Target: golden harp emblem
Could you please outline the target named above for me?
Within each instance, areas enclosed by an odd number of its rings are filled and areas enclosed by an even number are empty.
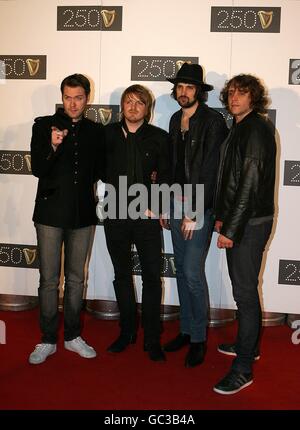
[[[30,171],[31,173],[31,155],[29,154],[25,155],[24,158],[29,172]]]
[[[273,18],[273,11],[268,12],[261,10],[262,11],[258,11],[258,14],[262,28],[263,29],[265,30],[266,29],[271,25]]]
[[[110,122],[112,118],[112,109],[108,108],[99,108],[98,113],[99,111],[100,119],[100,120],[103,125],[106,125]]]
[[[101,12],[101,15],[103,19],[104,25],[107,28],[111,27],[115,19],[116,13],[116,11],[114,10],[107,10],[103,9]]]
[[[40,59],[32,59],[28,58],[27,60],[26,58],[26,62],[29,72],[30,76],[35,76],[37,73],[39,69],[40,63]]]
[[[37,250],[35,249],[24,248],[23,251],[26,261],[26,262],[28,265],[32,265],[36,258]]]

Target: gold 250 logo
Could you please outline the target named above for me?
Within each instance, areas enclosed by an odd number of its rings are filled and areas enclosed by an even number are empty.
[[[36,246],[30,245],[9,244],[1,243],[0,246],[0,266],[16,267],[23,268],[38,268],[39,263],[38,258],[37,250]]]
[[[31,155],[29,151],[16,151],[0,150],[0,174],[25,174],[29,175],[32,173],[31,168]]]
[[[272,8],[268,7],[261,8],[257,7],[238,7],[240,6],[232,7],[220,6],[211,8],[211,32],[245,32],[280,33],[280,27],[281,7],[276,7]]]
[[[46,55],[0,55],[0,79],[46,79]]]
[[[57,30],[60,31],[113,31],[118,31],[122,30],[122,6],[117,6],[57,6]]]

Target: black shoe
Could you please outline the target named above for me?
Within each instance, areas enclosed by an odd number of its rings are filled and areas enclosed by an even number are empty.
[[[134,334],[135,335],[120,334],[116,341],[113,342],[107,349],[108,352],[118,353],[121,352],[126,349],[129,344],[134,344],[136,341],[136,335]]]
[[[149,346],[150,348],[151,343],[144,341],[144,351],[147,352],[149,351]]]
[[[236,393],[250,385],[253,381],[252,373],[240,373],[232,369],[220,382],[216,384],[213,390],[218,393],[227,395]]]
[[[179,333],[175,338],[167,343],[163,346],[163,350],[167,352],[174,352],[179,350],[190,343],[190,335],[186,334]]]
[[[161,347],[160,343],[154,343],[152,344],[145,344],[146,350],[148,353],[150,360],[155,361],[166,361],[166,358],[164,353]]]
[[[236,350],[236,345],[234,344],[220,344],[217,349],[220,352],[226,355],[235,356],[237,355]],[[256,361],[260,359],[260,355],[258,351],[255,351],[255,353],[254,360]]]
[[[185,367],[189,368],[194,367],[200,364],[204,361],[205,351],[205,342],[199,342],[195,343],[190,343],[190,348],[187,355],[186,356],[185,363]]]

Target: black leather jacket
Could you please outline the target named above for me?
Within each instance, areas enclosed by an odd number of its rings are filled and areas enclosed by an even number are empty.
[[[189,138],[185,148],[185,183],[194,185],[199,184],[204,184],[204,210],[212,208],[214,192],[217,179],[220,146],[225,139],[228,133],[228,129],[222,115],[218,112],[201,102],[194,114],[190,119],[189,128]],[[178,110],[171,118],[169,128],[171,146],[172,162],[172,178],[174,183],[177,158],[177,148],[181,138],[180,133],[182,110]],[[195,211],[196,189],[193,186],[193,199],[192,206]]]
[[[239,242],[242,238],[245,227],[248,222],[252,223],[259,222],[265,218],[271,218],[274,213],[274,193],[276,158],[276,145],[273,128],[270,122],[258,114],[252,111],[241,122],[234,124],[222,150],[222,158],[219,170],[216,203],[216,219],[223,222],[221,234],[235,242]]]

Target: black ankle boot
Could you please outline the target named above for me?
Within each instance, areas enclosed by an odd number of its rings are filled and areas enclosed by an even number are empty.
[[[190,343],[190,335],[186,334],[179,333],[175,338],[167,343],[163,346],[164,351],[169,352],[174,352],[179,350],[185,346]]]
[[[136,334],[130,334],[132,335],[127,334],[123,334],[121,332],[120,336],[107,348],[108,353],[109,352],[117,353],[121,352],[126,349],[129,344],[134,344],[136,341]]]
[[[200,364],[204,361],[205,351],[205,342],[198,342],[196,343],[192,343],[190,344],[190,348],[186,357],[185,362],[185,367],[189,368],[194,367]]]
[[[148,351],[148,353],[150,360],[155,361],[166,361],[166,358],[164,353],[159,342],[154,342],[156,343],[146,343],[144,346],[144,350]]]

